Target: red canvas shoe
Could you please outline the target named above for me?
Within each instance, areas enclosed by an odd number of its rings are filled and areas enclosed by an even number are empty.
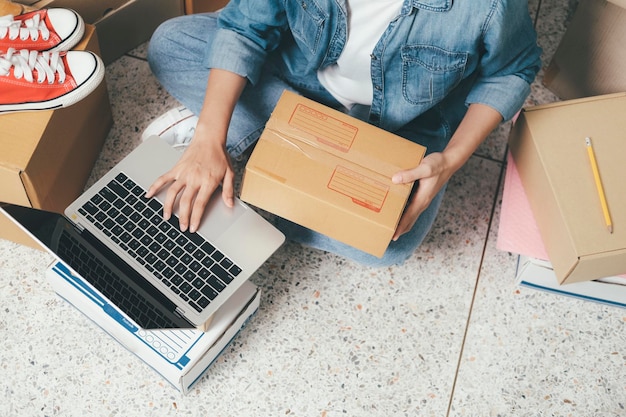
[[[0,114],[8,112],[55,109],[69,106],[81,100],[89,94],[100,84],[104,77],[104,65],[98,56],[89,51],[43,52],[10,49],[7,53],[0,53]]]
[[[64,51],[69,50],[81,40],[84,34],[85,27],[83,19],[74,11],[70,9],[55,8],[53,9],[43,9],[16,16],[10,15],[0,17],[0,52],[5,52],[12,48],[18,50],[26,49],[36,51]]]

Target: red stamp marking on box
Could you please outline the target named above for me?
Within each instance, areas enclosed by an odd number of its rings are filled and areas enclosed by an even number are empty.
[[[389,191],[389,186],[357,172],[341,166],[337,166],[328,184],[328,188],[339,193],[350,197],[354,203],[376,212],[380,212],[383,206]]]
[[[308,106],[302,104],[298,104],[290,117],[289,124],[307,133],[314,135],[319,142],[335,149],[345,152],[349,151],[358,132],[358,128],[343,121]]]

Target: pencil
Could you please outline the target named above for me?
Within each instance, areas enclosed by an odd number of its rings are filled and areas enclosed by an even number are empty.
[[[609,233],[613,233],[613,226],[612,221],[608,207],[605,194],[603,185],[600,177],[597,163],[590,137],[586,137],[585,140],[587,151],[591,165],[594,178],[602,209],[607,229]]]

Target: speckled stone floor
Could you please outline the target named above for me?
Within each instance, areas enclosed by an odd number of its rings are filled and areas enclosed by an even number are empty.
[[[626,416],[626,311],[514,286],[516,256],[495,249],[508,128],[506,124],[495,131],[451,182],[439,217],[426,242],[404,266],[378,270],[367,269],[334,256],[286,243],[252,280],[263,289],[260,311],[206,373],[190,394],[182,396],[151,369],[66,303],[58,298],[45,280],[44,272],[51,259],[47,254],[0,240],[0,327],[3,339],[0,354],[0,387],[4,399],[0,404],[0,416],[320,416],[572,416]],[[145,44],[107,67],[107,77],[115,122],[92,176],[92,182],[137,145],[140,133],[152,119],[176,104],[152,77],[145,60]],[[566,28],[571,0],[531,0],[531,13],[536,19],[546,65]],[[542,86],[540,73],[527,104],[558,100]]]

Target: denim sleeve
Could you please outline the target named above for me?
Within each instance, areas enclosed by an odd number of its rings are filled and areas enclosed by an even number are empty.
[[[487,105],[500,112],[504,120],[509,120],[519,111],[530,91],[530,86],[541,67],[541,49],[537,44],[537,37],[529,15],[527,2],[519,0],[501,0],[496,3],[484,30],[483,44],[484,52],[479,65],[479,75],[466,101],[468,105],[472,103],[479,103]]]
[[[260,4],[250,0],[231,0],[225,8],[220,12],[218,22],[219,28],[213,40],[211,50],[206,57],[206,63],[209,68],[218,68],[231,71],[249,79],[253,84],[258,81],[263,63],[264,63],[268,53],[276,49],[280,42],[282,33],[288,28],[282,1],[278,0],[265,1]]]

